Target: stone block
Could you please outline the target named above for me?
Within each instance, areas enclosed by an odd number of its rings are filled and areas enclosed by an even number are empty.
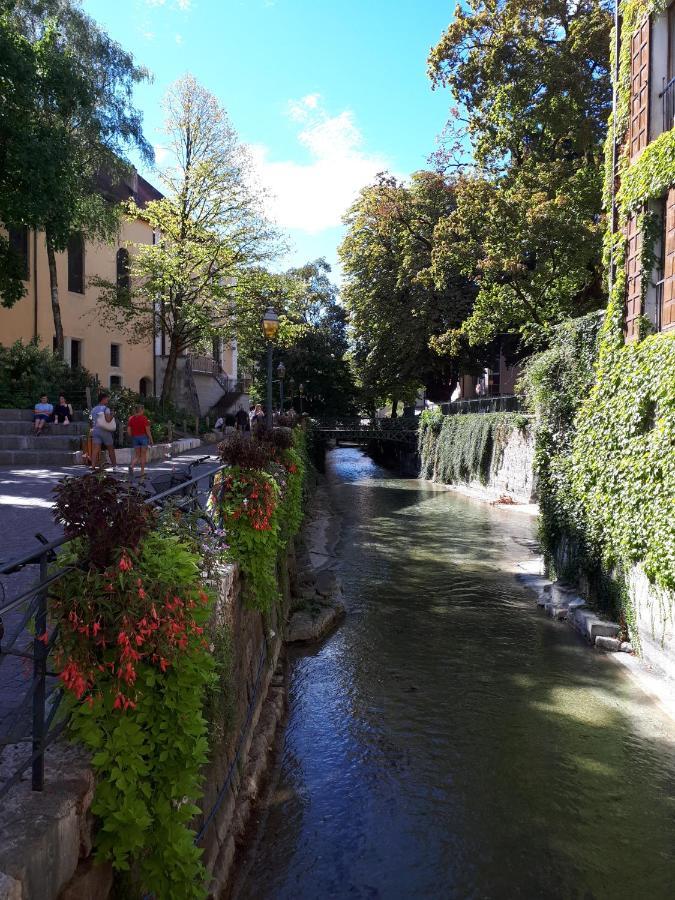
[[[577,630],[593,644],[597,636],[616,637],[620,631],[620,626],[615,623],[601,619],[593,612],[583,607],[575,609],[570,615],[570,620]]]
[[[595,639],[595,647],[606,651],[617,652],[621,649],[621,641],[615,637],[609,637],[601,635],[597,635]]]
[[[73,877],[60,894],[58,900],[106,900],[112,891],[113,881],[113,872],[111,864],[107,862],[99,863],[90,858],[80,864]]]
[[[5,873],[0,872],[0,900],[23,900],[24,896],[21,883]]]

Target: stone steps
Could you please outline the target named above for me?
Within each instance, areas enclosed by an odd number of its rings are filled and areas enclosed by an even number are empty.
[[[39,452],[56,450],[73,451],[79,450],[81,445],[81,437],[77,435],[57,435],[50,433],[38,436],[28,435],[8,435],[0,433],[0,450],[39,450]]]
[[[15,466],[23,468],[35,468],[66,467],[76,465],[80,462],[81,437],[89,431],[89,424],[85,421],[76,421],[68,425],[49,424],[39,437],[33,433],[33,410],[0,409],[0,466]]]
[[[18,435],[29,436],[33,434],[33,422],[21,421],[0,420],[0,436],[11,436]],[[87,433],[89,426],[87,422],[77,422],[67,425],[58,425],[52,424],[48,425],[45,434],[66,436],[81,435]]]
[[[52,450],[22,450],[0,449],[0,466],[8,466],[19,467],[28,469],[33,468],[66,467],[79,464],[80,451]]]

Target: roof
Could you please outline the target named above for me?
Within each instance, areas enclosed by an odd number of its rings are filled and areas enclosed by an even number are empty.
[[[163,199],[163,194],[134,169],[130,175],[114,182],[108,174],[102,172],[98,174],[96,180],[99,188],[106,198],[117,203],[133,199],[138,206],[142,209],[151,201]]]

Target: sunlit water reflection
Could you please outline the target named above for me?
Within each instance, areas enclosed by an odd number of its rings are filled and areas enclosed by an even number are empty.
[[[271,794],[262,831],[244,866],[236,895],[242,898],[629,898],[655,900],[675,896],[675,771],[671,725],[611,661],[585,647],[570,630],[544,617],[511,573],[516,561],[528,555],[534,531],[530,520],[469,501],[420,481],[396,479],[357,451],[344,448],[328,456],[332,498],[343,519],[339,568],[349,612],[343,627],[316,652],[293,654],[290,665],[290,714],[278,780]]]

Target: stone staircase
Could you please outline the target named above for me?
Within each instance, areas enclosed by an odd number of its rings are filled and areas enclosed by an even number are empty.
[[[71,466],[77,464],[76,453],[81,449],[81,439],[88,431],[88,422],[77,421],[67,426],[50,424],[46,433],[38,437],[33,436],[33,415],[32,410],[0,409],[0,466],[19,466],[23,468],[37,468]]]

